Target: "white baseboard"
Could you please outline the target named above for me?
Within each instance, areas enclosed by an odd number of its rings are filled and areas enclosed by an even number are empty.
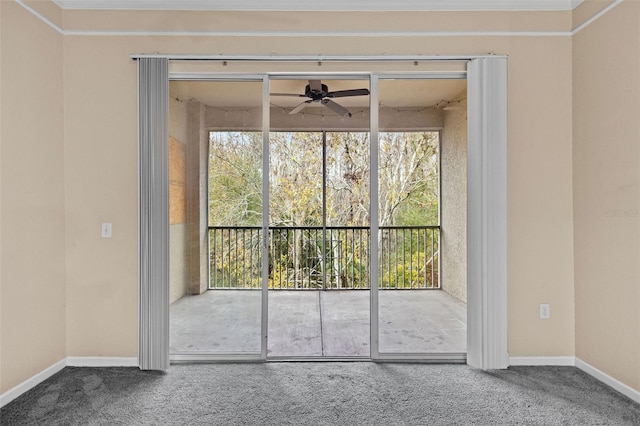
[[[4,406],[26,392],[65,368],[66,364],[66,359],[63,359],[33,376],[11,389],[0,395],[0,408]]]
[[[576,358],[572,356],[553,356],[549,357],[509,357],[509,365],[514,366],[575,366]]]
[[[598,369],[583,361],[576,357],[575,366],[581,370],[607,385],[638,403],[640,403],[640,391],[636,390]]]
[[[138,367],[138,359],[135,357],[67,357],[66,361],[66,365],[72,367]]]

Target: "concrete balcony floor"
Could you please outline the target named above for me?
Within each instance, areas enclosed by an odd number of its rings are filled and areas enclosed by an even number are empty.
[[[294,291],[270,290],[268,304],[268,357],[370,357],[370,292],[366,290]],[[222,354],[260,352],[260,320],[261,292],[257,290],[211,290],[197,296],[185,296],[170,306],[171,337],[170,353],[203,353]],[[407,353],[466,353],[466,304],[440,290],[380,290],[379,295],[379,330],[380,352]]]

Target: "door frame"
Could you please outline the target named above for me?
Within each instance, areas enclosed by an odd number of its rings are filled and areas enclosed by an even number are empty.
[[[190,60],[244,60],[274,62],[291,61],[431,61],[454,60],[467,62],[468,107],[468,221],[467,284],[468,288],[467,363],[475,368],[496,369],[508,367],[507,334],[507,129],[507,57],[491,56],[473,56],[331,57],[255,57],[188,56]],[[185,59],[185,55],[136,55],[139,65],[139,159],[139,262],[138,286],[139,292],[139,367],[144,370],[166,370],[169,366],[169,305],[166,301],[169,287],[168,266],[168,216],[167,212],[168,167],[166,143],[168,139],[168,80],[179,76],[168,74],[168,61],[174,59]],[[232,356],[233,360],[266,360],[267,288],[263,284],[262,317],[262,348],[259,358]],[[374,353],[373,346],[377,339],[377,326],[372,317],[372,356],[372,360],[417,359],[410,354],[399,356]],[[263,81],[263,103],[268,102],[269,74],[261,74]],[[368,73],[372,78],[371,105],[377,105],[377,93],[372,82],[383,73]],[[372,286],[372,313],[377,311],[377,280]],[[269,107],[263,113],[263,129],[269,125]],[[372,191],[371,205],[377,205],[377,191]],[[263,132],[263,144],[268,150],[268,132]],[[372,231],[379,226],[372,210]],[[377,266],[376,253],[371,252],[372,268]],[[371,108],[371,119],[377,121],[377,108]],[[372,170],[378,164],[371,152]],[[377,142],[377,129],[370,128],[372,142],[374,130]]]

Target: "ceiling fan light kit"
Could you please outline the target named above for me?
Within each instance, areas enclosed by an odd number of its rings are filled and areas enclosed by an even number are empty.
[[[365,88],[359,89],[350,89],[330,92],[327,85],[318,80],[309,80],[309,84],[306,85],[304,94],[272,93],[271,96],[288,96],[309,98],[291,110],[288,114],[296,114],[300,112],[310,104],[316,102],[330,109],[339,115],[345,117],[351,117],[352,113],[347,109],[331,99],[336,98],[358,96],[366,96],[370,94],[369,90]]]

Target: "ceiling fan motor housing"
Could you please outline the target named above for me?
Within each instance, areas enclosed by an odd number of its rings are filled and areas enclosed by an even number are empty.
[[[323,98],[327,96],[328,92],[328,86],[324,84],[321,84],[321,91],[311,89],[310,85],[306,85],[305,90],[305,96],[309,97],[310,98],[314,101],[318,101],[323,99]]]

